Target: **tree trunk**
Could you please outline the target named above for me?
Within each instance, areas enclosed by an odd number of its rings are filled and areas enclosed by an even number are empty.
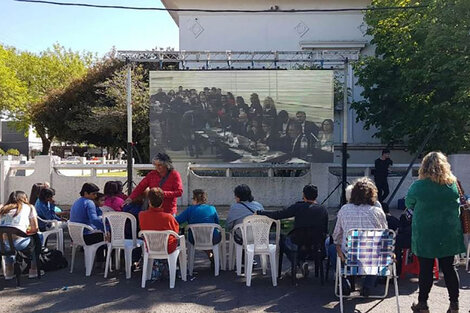
[[[52,139],[54,138],[48,138],[44,129],[40,127],[36,127],[36,130],[41,139],[42,143],[42,148],[41,155],[49,155],[52,142]]]

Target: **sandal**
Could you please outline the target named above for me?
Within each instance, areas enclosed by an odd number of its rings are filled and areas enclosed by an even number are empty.
[[[426,303],[419,302],[417,303],[413,303],[411,307],[411,308],[414,313],[428,313],[430,312],[428,307]]]

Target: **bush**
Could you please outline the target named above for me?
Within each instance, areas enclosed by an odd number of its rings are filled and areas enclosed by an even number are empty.
[[[19,156],[20,154],[19,150],[15,149],[9,149],[6,151],[6,155]]]
[[[0,156],[2,156],[6,155],[5,151],[0,148]]]

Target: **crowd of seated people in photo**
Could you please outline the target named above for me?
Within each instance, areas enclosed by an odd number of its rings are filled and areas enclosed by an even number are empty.
[[[233,189],[234,200],[230,207],[225,223],[226,231],[231,232],[235,242],[241,246],[246,239],[236,226],[242,224],[245,218],[252,215],[265,216],[276,220],[294,218],[293,229],[287,234],[280,236],[280,251],[290,257],[290,252],[304,246],[306,237],[314,237],[323,258],[329,254],[335,270],[336,255],[341,262],[345,261],[347,252],[346,245],[348,231],[352,229],[390,229],[398,232],[396,252],[399,257],[401,248],[410,248],[417,256],[422,266],[419,285],[420,291],[419,302],[413,305],[413,312],[426,312],[427,301],[432,285],[432,267],[437,257],[445,275],[451,303],[451,312],[458,312],[458,276],[453,265],[454,256],[465,251],[459,217],[459,189],[446,158],[442,153],[432,152],[424,157],[419,173],[419,179],[410,187],[406,200],[408,208],[400,220],[392,216],[387,205],[378,201],[378,191],[373,181],[366,177],[358,179],[346,189],[347,202],[338,212],[334,230],[328,228],[328,210],[317,201],[318,187],[308,184],[299,189],[299,201],[277,211],[267,211],[255,198],[250,187],[243,183]],[[137,217],[138,230],[149,230],[182,232],[185,224],[220,223],[216,207],[210,204],[209,195],[202,189],[192,190],[192,205],[177,215],[176,199],[182,195],[181,175],[173,168],[171,159],[167,154],[158,153],[153,160],[154,168],[141,182],[128,198],[122,193],[122,182],[110,181],[105,184],[103,194],[98,186],[92,183],[83,184],[78,198],[71,207],[69,222],[80,223],[90,227],[83,232],[84,242],[89,245],[107,240],[109,234],[104,234],[103,209],[129,213]],[[13,242],[14,248],[34,256],[40,253],[41,231],[49,228],[48,221],[55,220],[67,223],[55,210],[54,191],[47,183],[33,189],[37,199],[33,206],[24,191],[11,192],[5,205],[0,205],[0,226],[12,227],[22,232],[25,236],[15,236]],[[4,279],[14,278],[14,256],[3,255]],[[364,276],[361,293],[366,297],[371,295],[376,284],[377,276]],[[292,265],[301,269],[304,276],[308,276],[308,253],[299,253]],[[30,278],[37,277],[40,269],[33,256],[28,274]],[[354,282],[344,278],[342,294],[347,294],[354,290]],[[168,254],[177,248],[178,238],[168,236]],[[213,236],[213,245],[218,244],[225,235],[215,228]],[[102,245],[95,256],[98,264],[105,260],[105,249]],[[190,233],[185,235],[189,242],[194,243],[194,236]],[[132,258],[138,264],[141,251]],[[446,232],[435,225],[448,225]],[[207,255],[213,264],[213,254],[206,250]],[[440,217],[438,221],[430,219],[429,214]],[[129,233],[130,229],[126,229],[126,238],[134,235]],[[38,223],[38,215],[46,222]],[[3,238],[8,250],[9,242]]]
[[[277,111],[273,98],[267,96],[261,101],[258,93],[252,93],[247,104],[242,96],[236,96],[230,92],[223,93],[221,89],[212,87],[199,92],[195,89],[184,89],[181,85],[177,91],[171,90],[165,93],[161,88],[151,97],[151,101],[159,110],[159,118],[164,141],[171,150],[180,150],[187,147],[191,156],[201,153],[201,144],[195,137],[194,133],[201,130],[218,128],[230,132],[236,136],[242,136],[249,139],[252,146],[265,148],[290,154],[294,157],[301,157],[305,159],[308,155],[319,154],[326,158],[325,152],[332,152],[334,122],[330,119],[326,119],[319,125],[309,120],[305,112],[301,111],[296,112],[295,116],[289,116],[288,112],[284,110]]]

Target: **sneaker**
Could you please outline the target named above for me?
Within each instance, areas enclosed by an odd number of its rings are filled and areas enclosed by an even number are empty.
[[[429,313],[429,309],[427,305],[427,303],[419,302],[417,303],[413,303],[411,307],[412,311],[415,313]]]
[[[309,274],[308,262],[304,262],[301,267],[302,274],[304,278],[306,278],[310,275]]]

